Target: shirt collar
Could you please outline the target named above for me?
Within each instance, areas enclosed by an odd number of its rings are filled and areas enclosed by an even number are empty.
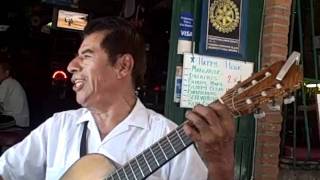
[[[149,122],[149,116],[147,108],[143,105],[139,98],[138,97],[136,103],[131,113],[123,120],[127,122],[129,126],[134,126],[139,127],[145,129],[150,129]]]
[[[136,104],[130,113],[121,123],[127,124],[129,126],[134,126],[139,127],[145,129],[150,129],[149,121],[149,117],[147,108],[143,105],[139,98],[137,98]],[[86,121],[94,121],[94,119],[90,111],[86,108],[84,108],[84,111],[82,116],[78,119],[77,124],[80,124]]]
[[[80,124],[87,121],[94,120],[94,119],[91,113],[87,108],[83,108],[83,116],[82,114],[78,120],[77,120],[76,124]]]

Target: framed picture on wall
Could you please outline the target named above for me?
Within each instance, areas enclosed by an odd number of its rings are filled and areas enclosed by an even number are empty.
[[[240,59],[245,57],[246,42],[247,30],[247,0],[203,0],[202,10],[201,27],[200,41],[199,48],[199,53],[201,54],[219,56],[227,58]]]
[[[81,11],[77,9],[65,8],[54,8],[53,13],[53,28],[62,30],[77,31],[82,31],[86,25],[89,19],[89,14],[85,12]]]

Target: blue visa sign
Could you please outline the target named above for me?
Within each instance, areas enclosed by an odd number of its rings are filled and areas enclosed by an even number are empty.
[[[185,12],[180,14],[180,23],[179,21],[180,30],[179,39],[188,40],[192,41],[193,27],[194,20],[193,18],[193,14],[189,12]]]

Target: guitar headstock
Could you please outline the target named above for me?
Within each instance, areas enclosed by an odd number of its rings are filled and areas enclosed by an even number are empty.
[[[289,68],[286,69],[285,76],[284,75],[280,81],[277,75],[282,73],[282,69],[286,66],[285,61],[279,61],[266,68],[240,83],[239,83],[234,87],[226,92],[226,93],[221,99],[229,108],[235,116],[240,115],[248,114],[254,111],[257,107],[261,105],[269,102],[275,98],[283,97],[287,95],[293,91],[299,88],[303,80],[303,74],[302,70],[299,65],[295,64],[291,64]]]

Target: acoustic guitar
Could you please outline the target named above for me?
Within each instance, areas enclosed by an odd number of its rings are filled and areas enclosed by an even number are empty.
[[[128,180],[141,180],[146,178],[193,143],[193,141],[185,134],[181,125],[164,137],[139,154],[120,168],[115,169],[111,162],[102,154],[89,154],[84,156],[74,163],[62,177],[61,180]],[[293,63],[299,60],[300,54],[296,52],[293,52],[287,61],[279,61],[257,73],[256,73],[249,78],[239,83],[225,93],[219,100],[227,106],[234,116],[239,116],[251,113],[260,105],[267,103],[278,97],[283,97],[295,90],[299,88],[303,78],[302,70],[299,65]]]

